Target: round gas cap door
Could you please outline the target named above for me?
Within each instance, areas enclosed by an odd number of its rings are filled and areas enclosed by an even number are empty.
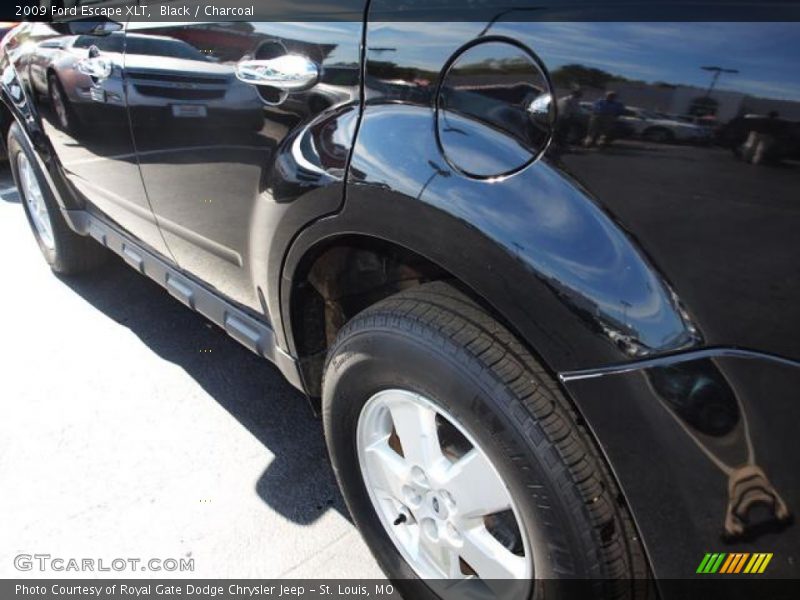
[[[534,161],[546,147],[553,129],[554,110],[549,82],[539,61],[531,51],[511,40],[493,38],[474,43],[461,50],[451,61],[443,76],[437,97],[437,136],[441,150],[450,165],[467,176],[479,178],[490,178],[512,174]]]

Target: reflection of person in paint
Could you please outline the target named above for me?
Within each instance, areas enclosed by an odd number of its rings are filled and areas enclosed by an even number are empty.
[[[775,147],[782,132],[782,127],[786,124],[778,118],[780,114],[776,111],[769,111],[767,120],[760,120],[754,123],[742,148],[742,156],[745,161],[757,165],[762,164]]]
[[[564,96],[557,101],[557,108],[558,120],[556,129],[555,140],[558,145],[564,147],[568,145],[573,139],[572,134],[577,129],[580,111],[580,100],[583,94],[580,87],[574,87],[568,95]]]
[[[727,504],[722,534],[724,539],[731,541],[757,535],[768,530],[780,530],[791,523],[792,516],[789,508],[762,468],[756,463],[756,449],[750,434],[745,406],[719,367],[707,358],[668,366],[647,369],[647,377],[663,404],[677,420],[678,424],[696,445],[727,479]]]
[[[592,107],[592,115],[589,124],[588,132],[584,142],[585,147],[590,147],[596,144],[605,145],[612,141],[615,127],[618,118],[625,110],[624,104],[617,100],[617,94],[613,90],[606,93],[605,98],[597,100]]]

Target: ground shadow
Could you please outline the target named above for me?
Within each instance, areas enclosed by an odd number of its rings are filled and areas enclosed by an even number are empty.
[[[349,519],[326,454],[321,422],[313,413],[307,400],[284,380],[276,368],[249,352],[204,318],[186,308],[155,283],[136,273],[115,257],[102,269],[89,275],[60,279],[68,286],[102,313],[131,330],[157,355],[179,366],[269,450],[275,457],[256,484],[255,491],[270,507],[295,523],[310,524],[332,507]]]
[[[10,166],[8,162],[6,161],[0,163],[0,181],[5,183],[0,184],[0,189],[5,189],[9,190],[0,194],[0,199],[10,203],[20,203],[21,199],[18,192],[15,188]]]

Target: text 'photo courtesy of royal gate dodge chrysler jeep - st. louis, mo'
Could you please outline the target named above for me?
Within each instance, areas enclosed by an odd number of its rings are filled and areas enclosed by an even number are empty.
[[[259,15],[235,20],[170,22],[132,17],[26,21],[7,34],[1,48],[3,139],[31,230],[53,272],[72,277],[97,268],[114,254],[273,365],[320,411],[331,463],[351,516],[382,569],[409,599],[462,590],[491,596],[507,583],[515,598],[547,596],[547,581],[584,580],[584,598],[682,597],[662,582],[680,579],[790,580],[797,577],[800,543],[793,516],[800,505],[800,166],[800,29],[794,4],[779,2],[396,2],[392,0],[322,0],[294,5],[275,19]],[[142,6],[118,0],[92,6]]]

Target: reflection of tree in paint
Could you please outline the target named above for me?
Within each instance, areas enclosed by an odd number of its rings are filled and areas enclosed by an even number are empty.
[[[321,44],[283,38],[259,32],[249,23],[234,22],[232,23],[191,24],[181,27],[172,26],[152,29],[147,32],[153,35],[163,35],[184,41],[197,49],[207,57],[211,57],[215,62],[226,63],[236,62],[248,53],[252,53],[263,41],[280,41],[285,47],[287,51],[304,54],[321,65],[336,47],[336,44]],[[277,25],[274,30],[279,31]]]
[[[556,87],[565,88],[576,86],[604,89],[610,84],[622,82],[632,82],[636,81],[617,74],[613,74],[600,69],[585,66],[578,64],[567,64],[551,72],[551,79]]]

